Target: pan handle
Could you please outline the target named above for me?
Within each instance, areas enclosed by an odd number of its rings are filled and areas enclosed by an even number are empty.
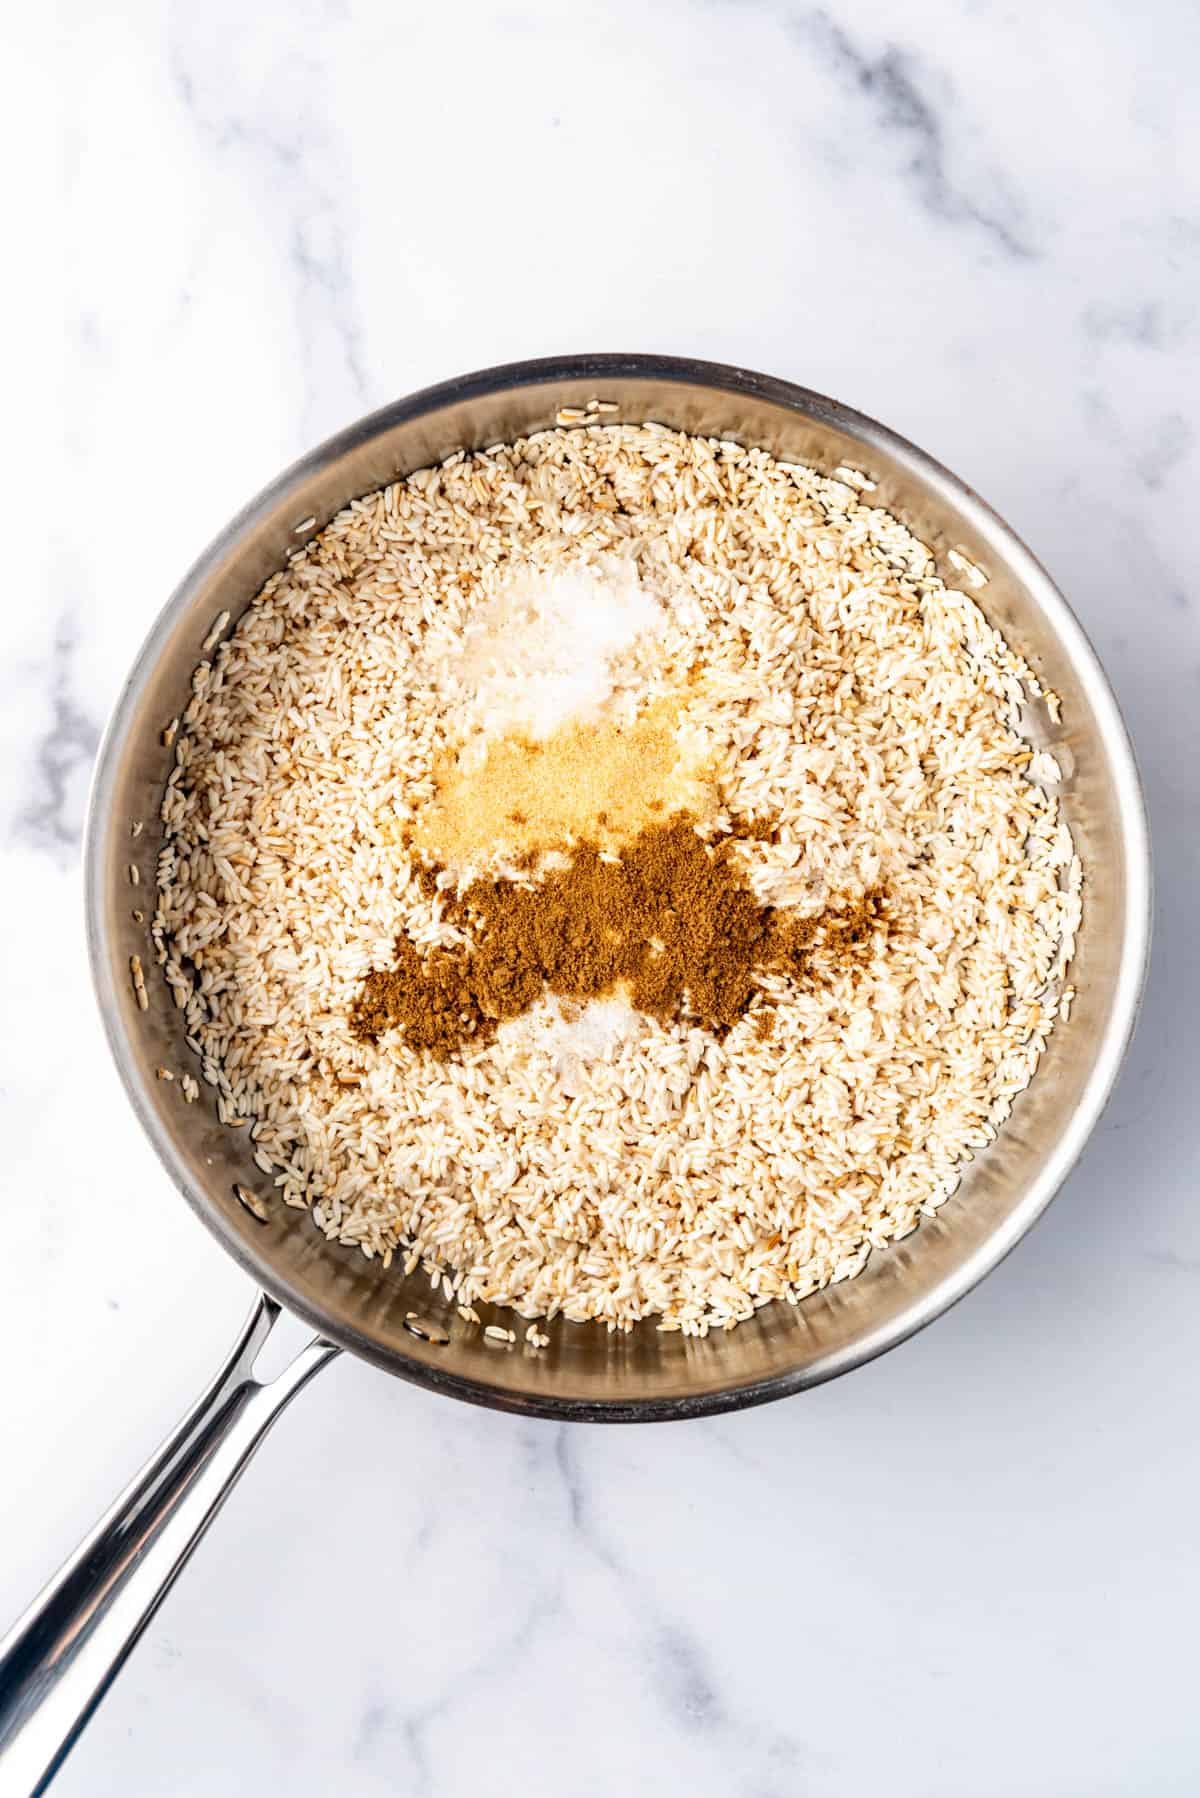
[[[280,1306],[261,1294],[227,1361],[185,1418],[0,1644],[0,1791],[36,1794],[44,1791],[275,1418],[318,1369],[338,1353],[336,1346],[318,1336],[305,1345],[283,1371],[267,1383],[254,1378],[254,1363],[280,1315]]]

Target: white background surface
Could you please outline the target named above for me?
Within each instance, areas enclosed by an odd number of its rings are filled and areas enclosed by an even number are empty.
[[[657,349],[711,356],[791,377],[878,415],[949,463],[1005,512],[1063,585],[1112,674],[1138,745],[1157,836],[1158,932],[1148,1003],[1124,1079],[1083,1161],[1045,1221],[983,1288],[920,1338],[837,1384],[779,1406],[696,1425],[570,1430],[462,1409],[340,1360],[280,1423],[66,1767],[62,1796],[142,1794],[711,1794],[732,1798],[1193,1794],[1200,1789],[1194,1622],[1200,1574],[1200,1224],[1196,1074],[1200,661],[1196,574],[1196,372],[1200,335],[1200,32],[1191,0],[1022,7],[997,0],[845,0],[831,16],[798,4],[300,3],[129,4],[6,14],[8,439],[6,637],[0,709],[0,1119],[5,1139],[0,1264],[0,1613],[15,1613],[158,1439],[219,1357],[249,1301],[246,1283],[166,1186],[108,1067],[84,970],[78,841],[89,764],[105,712],[155,610],[210,534],[286,461],[359,413],[432,380],[503,359],[574,349]]]

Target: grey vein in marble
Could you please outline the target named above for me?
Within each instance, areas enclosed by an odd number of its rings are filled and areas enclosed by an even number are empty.
[[[72,786],[92,763],[99,741],[99,728],[76,700],[72,670],[78,643],[71,614],[62,614],[54,638],[45,689],[49,706],[49,723],[35,742],[32,758],[32,792],[19,818],[20,831],[31,844],[59,855],[76,850],[82,832],[82,818],[72,807]]]
[[[798,1739],[785,1731],[764,1729],[758,1720],[736,1716],[722,1699],[720,1681],[700,1643],[682,1627],[677,1617],[663,1614],[651,1589],[617,1553],[596,1517],[595,1492],[579,1467],[579,1426],[563,1425],[555,1432],[554,1461],[566,1492],[569,1528],[579,1545],[613,1576],[639,1629],[646,1676],[666,1716],[681,1733],[707,1733],[736,1748],[741,1763],[757,1770],[751,1789],[757,1798],[780,1798],[796,1789],[792,1771],[807,1754]],[[774,1783],[777,1772],[788,1775],[781,1784]]]
[[[931,85],[923,59],[898,45],[888,44],[875,56],[859,44],[823,9],[791,18],[792,35],[814,49],[842,85],[863,98],[882,132],[906,146],[904,172],[924,208],[945,222],[972,224],[1007,256],[1028,261],[1041,255],[1020,205],[1008,192],[1006,183],[998,170],[991,178],[992,193],[985,199],[952,178],[946,128],[941,113],[929,91]]]
[[[466,1701],[489,1680],[497,1666],[519,1665],[537,1631],[557,1614],[561,1605],[556,1589],[550,1588],[534,1593],[513,1625],[497,1630],[484,1655],[457,1672],[452,1685],[432,1701],[411,1709],[372,1696],[362,1712],[352,1751],[355,1761],[370,1761],[390,1738],[404,1743],[416,1783],[405,1790],[436,1794],[435,1767],[428,1736],[433,1726]]]
[[[1179,412],[1173,411],[1164,415],[1156,421],[1150,440],[1140,451],[1135,460],[1136,470],[1144,485],[1152,490],[1162,487],[1175,466],[1187,456],[1194,442],[1193,430],[1188,420]]]
[[[292,307],[304,353],[305,425],[326,427],[325,417],[312,418],[314,387],[326,387],[339,414],[359,410],[368,397],[365,350],[355,304],[343,204],[346,188],[337,151],[338,134],[323,116],[324,85],[319,61],[296,52],[288,57],[287,72],[295,91],[294,102],[242,113],[227,104],[216,80],[221,64],[210,67],[182,41],[182,26],[171,35],[170,72],[174,95],[195,129],[219,155],[239,157],[258,200],[282,236],[292,278],[283,299]],[[336,344],[341,365],[340,381],[320,348],[327,337]]]
[[[1152,492],[1162,488],[1180,463],[1190,455],[1195,440],[1193,427],[1185,415],[1173,408],[1150,420],[1144,427],[1141,442],[1131,442],[1128,425],[1104,393],[1089,390],[1082,397],[1083,413],[1099,438],[1113,447],[1143,487]]]
[[[1182,346],[1193,333],[1195,324],[1194,312],[1188,308],[1170,304],[1164,300],[1147,300],[1141,303],[1123,304],[1099,300],[1088,303],[1080,317],[1085,335],[1100,344],[1123,343],[1154,351],[1173,350]]]

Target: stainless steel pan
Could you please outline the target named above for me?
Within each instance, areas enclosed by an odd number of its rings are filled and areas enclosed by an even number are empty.
[[[1148,949],[1149,867],[1145,819],[1133,757],[1111,690],[1081,628],[1047,574],[1001,520],[959,480],[893,432],[814,393],[739,369],[659,357],[605,356],[548,360],[493,369],[430,389],[364,419],[302,460],[245,508],[194,567],[156,621],[123,690],[100,751],[86,844],[87,928],[93,975],[111,1046],[132,1103],[176,1187],[264,1293],[226,1365],[174,1435],[7,1639],[0,1653],[0,1766],[10,1791],[41,1789],[79,1732],[270,1423],[310,1376],[340,1348],[444,1394],[519,1412],[588,1421],[685,1418],[780,1397],[847,1371],[901,1341],[952,1305],[1011,1249],[1045,1207],[1076,1158],[1107,1097],[1133,1024]],[[912,1238],[874,1257],[861,1277],[793,1306],[771,1305],[732,1333],[697,1340],[643,1326],[627,1337],[557,1321],[545,1352],[497,1348],[430,1292],[428,1283],[327,1243],[304,1213],[267,1204],[262,1222],[234,1196],[236,1184],[270,1195],[245,1136],[220,1127],[206,1088],[193,1106],[153,1074],[156,1065],[190,1068],[181,1022],[133,915],[128,863],[139,864],[142,894],[154,891],[159,805],[172,757],[160,733],[183,708],[202,639],[220,610],[237,616],[290,550],[353,498],[463,447],[481,447],[551,425],[559,409],[595,398],[616,402],[615,421],[657,420],[691,432],[730,437],[830,470],[849,463],[878,482],[878,498],[936,550],[952,582],[968,563],[987,580],[979,594],[989,614],[1063,700],[1061,729],[1039,713],[1030,728],[1062,751],[1065,807],[1087,872],[1086,913],[1072,976],[1079,996],[997,1143],[972,1166],[958,1196]],[[283,1305],[317,1332],[284,1373],[266,1384],[254,1377],[255,1358]],[[132,954],[146,963],[149,1009],[139,1010],[128,974]]]

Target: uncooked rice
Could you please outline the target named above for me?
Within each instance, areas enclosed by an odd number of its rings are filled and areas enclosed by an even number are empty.
[[[287,1204],[308,1208],[325,1235],[427,1277],[470,1318],[481,1301],[625,1329],[644,1317],[696,1335],[857,1274],[872,1250],[906,1235],[950,1196],[972,1154],[991,1140],[1034,1071],[1054,1021],[1080,915],[1081,870],[1046,767],[1035,781],[1019,708],[1039,686],[968,596],[943,584],[928,550],[871,500],[869,484],[828,478],[727,441],[691,438],[662,426],[588,423],[449,459],[352,503],[288,561],[196,674],[165,795],[153,941],[224,1120],[251,1124],[255,1160]],[[819,912],[826,896],[881,887],[889,894],[889,928],[863,959],[809,983],[762,977],[775,1025],[766,1037],[748,1014],[720,1041],[684,1017],[665,1023],[639,1015],[583,1053],[566,1046],[553,999],[446,1061],[411,1051],[395,1031],[371,1045],[351,1036],[348,1014],[365,973],[388,964],[399,931],[428,946],[455,938],[415,877],[404,834],[433,794],[432,769],[467,701],[458,654],[465,626],[522,568],[565,573],[615,556],[630,560],[666,621],[613,660],[612,683],[633,708],[692,681],[684,726],[716,771],[725,830],[746,815],[772,819],[778,837],[738,851],[760,900]]]

